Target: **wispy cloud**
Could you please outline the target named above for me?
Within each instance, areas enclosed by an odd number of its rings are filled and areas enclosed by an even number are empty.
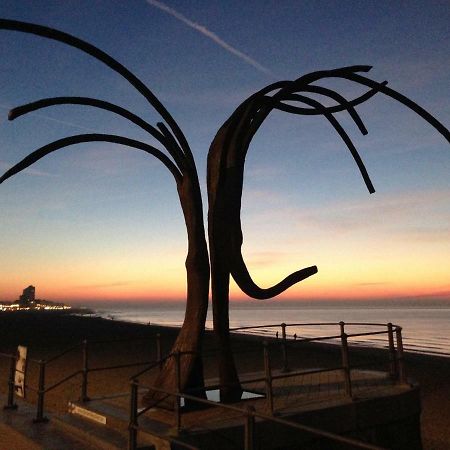
[[[249,265],[253,267],[258,267],[273,266],[278,262],[286,257],[286,252],[278,251],[265,251],[267,252],[259,251],[261,252],[251,252],[246,259],[244,258]]]
[[[54,178],[60,176],[56,174],[55,174],[30,168],[24,169],[24,173],[27,173],[28,175]],[[0,160],[0,172],[2,173],[9,169],[14,165],[9,163],[5,161]]]
[[[118,282],[111,282],[113,283],[98,284],[84,285],[74,286],[77,288],[86,289],[96,289],[111,288],[129,285],[133,282],[129,281],[120,281]]]
[[[41,118],[71,127],[81,130],[85,131],[94,132],[94,133],[99,131],[97,130],[80,125],[74,123],[53,118],[40,114],[39,115],[40,119]]]
[[[227,51],[266,75],[277,78],[273,72],[243,52],[230,45],[217,35],[205,27],[191,20],[176,10],[157,0],[147,0],[147,3],[165,12],[196,31],[208,38]]]
[[[331,205],[298,212],[297,218],[299,222],[316,228],[329,229],[335,232],[349,233],[354,231],[363,230],[384,229],[392,233],[399,233],[406,238],[422,236],[425,240],[436,240],[445,237],[449,227],[437,224],[433,226],[426,225],[432,218],[436,222],[447,223],[448,212],[448,190],[431,190],[431,191],[400,193],[381,199],[374,198],[370,201],[360,202],[345,202],[335,205]]]
[[[85,131],[93,132],[97,132],[99,130],[97,130],[80,125],[71,122],[53,118],[43,114],[37,113],[33,113],[33,117],[38,117],[42,119],[50,121],[68,126],[74,128]],[[0,108],[9,111],[13,108],[9,106],[4,104],[0,104]],[[5,117],[4,121],[8,120]],[[4,120],[0,120],[0,122],[2,121]]]

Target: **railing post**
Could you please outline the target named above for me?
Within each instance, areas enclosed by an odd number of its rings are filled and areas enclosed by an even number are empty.
[[[174,354],[175,362],[175,392],[180,395],[181,389],[181,379],[180,356],[180,352],[178,351]],[[178,394],[175,397],[174,411],[175,413],[175,426],[177,436],[181,431],[181,398]]]
[[[137,417],[138,397],[138,380],[133,379],[131,383],[130,407],[129,422],[129,429],[128,450],[137,450],[137,433],[138,421]]]
[[[273,393],[272,380],[271,367],[269,350],[267,341],[263,341],[264,357],[264,365],[265,375],[266,393],[266,397],[270,414],[273,415]]]
[[[403,346],[402,337],[402,328],[397,326],[396,330],[397,352],[397,361],[398,375],[398,379],[399,383],[404,384],[406,384],[407,380],[405,368],[404,363]]]
[[[162,354],[161,339],[161,335],[162,334],[158,333],[156,335],[156,358],[159,363],[159,370],[161,371],[163,366],[162,359]]]
[[[37,423],[47,422],[48,418],[43,415],[44,406],[45,386],[45,361],[41,360],[39,362],[39,381],[38,392],[37,409],[37,413],[36,417],[32,422]]]
[[[290,371],[288,363],[287,345],[286,332],[286,324],[282,322],[281,326],[282,332],[282,349],[283,363],[282,372],[288,372]]]
[[[341,349],[342,361],[343,373],[344,377],[345,391],[348,397],[352,398],[352,390],[351,379],[349,359],[348,342],[348,338],[346,333],[341,333]]]
[[[17,404],[14,403],[15,383],[15,375],[16,357],[12,355],[11,354],[10,361],[10,367],[8,383],[8,396],[7,403],[4,407],[4,409],[17,409]]]
[[[248,406],[247,411],[245,424],[244,439],[245,439],[244,446],[244,450],[254,450],[255,448],[254,436],[255,432],[255,418],[254,414],[255,408],[252,406]]]
[[[345,333],[345,322],[341,321],[339,323],[340,329],[340,333],[341,335]]]
[[[89,370],[88,363],[88,342],[87,340],[83,340],[82,344],[83,354],[83,362],[82,377],[82,381],[81,402],[86,402],[90,400],[87,394],[88,388],[88,374]]]
[[[390,376],[392,380],[397,380],[398,378],[398,374],[396,358],[396,353],[395,348],[393,330],[393,326],[390,322],[387,324],[388,334],[389,356],[389,370]]]

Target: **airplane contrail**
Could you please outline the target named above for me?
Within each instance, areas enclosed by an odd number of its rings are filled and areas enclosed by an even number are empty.
[[[80,125],[70,122],[58,119],[53,118],[43,114],[38,113],[34,113],[34,116],[47,120],[62,124],[78,129],[86,131],[95,132],[97,132],[97,130]],[[3,104],[0,104],[0,109],[5,109],[9,111],[12,109],[11,107]],[[0,122],[2,121],[0,118]]]
[[[213,32],[209,30],[205,27],[191,20],[176,10],[157,0],[146,0],[148,4],[157,8],[165,12],[198,32],[214,42],[230,53],[236,56],[248,64],[260,71],[272,77],[277,78],[275,74],[269,69],[265,67],[249,56],[227,43]]]

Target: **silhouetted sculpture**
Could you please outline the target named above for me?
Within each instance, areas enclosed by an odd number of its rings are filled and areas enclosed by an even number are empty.
[[[166,153],[149,144],[122,136],[106,134],[81,134],[60,139],[36,150],[0,177],[0,183],[52,152],[73,144],[95,141],[106,141],[145,151],[160,160],[172,174],[175,180],[188,234],[188,252],[186,260],[187,284],[187,297],[185,319],[171,352],[183,352],[180,377],[182,389],[200,388],[199,395],[205,395],[201,356],[202,340],[208,304],[209,278],[211,273],[214,329],[219,347],[219,370],[222,401],[230,402],[240,398],[241,388],[229,340],[229,283],[231,274],[243,292],[254,298],[265,299],[275,297],[291,286],[318,272],[314,265],[293,273],[274,286],[262,289],[253,282],[240,251],[243,240],[240,215],[245,159],[251,140],[269,114],[274,109],[300,115],[320,115],[327,119],[348,147],[354,158],[370,193],[375,191],[362,161],[350,138],[333,114],[346,110],[364,135],[368,132],[354,108],[380,91],[409,107],[433,126],[450,142],[450,132],[430,114],[411,100],[386,86],[387,82],[376,82],[359,74],[370,70],[370,66],[357,66],[311,73],[292,81],[282,81],[270,85],[251,96],[241,104],[219,130],[211,145],[208,156],[208,229],[210,253],[209,259],[205,236],[201,194],[196,166],[188,143],[177,123],[148,87],[126,68],[107,54],[90,44],[60,31],[38,25],[8,20],[0,20],[0,28],[30,33],[62,42],[77,48],[99,60],[124,77],[143,95],[164,121],[155,127],[124,108],[101,100],[83,97],[65,97],[47,98],[13,109],[9,115],[10,121],[29,112],[54,105],[77,104],[104,109],[128,119],[146,131],[161,144]],[[344,78],[370,88],[364,95],[349,101],[333,90],[314,85],[316,81],[331,77]],[[169,357],[156,381],[161,388],[174,390],[174,359]],[[307,95],[311,93],[322,95],[335,101],[336,105],[327,107]],[[159,394],[150,391],[145,398],[148,403],[160,398]]]
[[[241,390],[229,340],[229,278],[231,274],[240,289],[249,296],[258,299],[273,298],[293,285],[317,272],[317,266],[305,268],[290,275],[273,287],[263,289],[256,285],[249,274],[241,253],[243,238],[240,219],[240,213],[245,159],[251,140],[271,111],[275,109],[299,115],[322,115],[328,120],[349,149],[360,171],[364,181],[370,193],[376,192],[354,144],[332,113],[347,111],[363,135],[368,133],[355,108],[378,92],[382,92],[409,107],[432,125],[450,142],[450,132],[430,114],[414,102],[386,86],[387,82],[378,83],[359,74],[370,70],[371,66],[354,66],[334,70],[314,72],[303,76],[293,81],[281,81],[270,85],[251,96],[240,105],[222,126],[212,142],[208,156],[208,190],[209,204],[208,223],[211,269],[213,316],[214,329],[218,339],[219,346],[218,350],[220,382],[222,386],[221,397],[224,401],[232,401],[240,398]],[[336,92],[312,83],[331,77],[344,78],[369,87],[369,91],[350,102]],[[337,105],[326,107],[316,100],[306,96],[310,92],[334,99]]]

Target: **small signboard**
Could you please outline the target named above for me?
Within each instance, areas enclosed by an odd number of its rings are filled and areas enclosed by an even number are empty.
[[[14,384],[15,394],[21,397],[25,397],[25,379],[26,371],[27,351],[27,347],[21,346],[19,344],[17,351],[16,365],[15,374]]]
[[[92,411],[88,409],[75,404],[76,403],[69,402],[68,405],[68,409],[69,413],[82,416],[93,421],[106,425],[107,423],[107,417],[94,411]]]

